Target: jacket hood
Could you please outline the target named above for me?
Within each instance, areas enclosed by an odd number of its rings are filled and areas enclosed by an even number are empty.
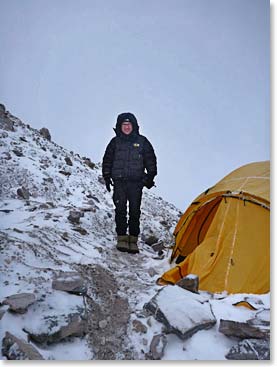
[[[139,133],[139,126],[136,118],[135,115],[129,112],[125,112],[120,114],[119,114],[117,118],[116,126],[114,129],[115,132],[117,136],[122,136],[126,135],[122,133],[121,128],[122,123],[127,119],[131,122],[133,129],[132,133],[129,135],[138,135]]]

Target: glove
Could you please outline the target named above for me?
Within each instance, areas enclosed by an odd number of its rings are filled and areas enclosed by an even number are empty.
[[[147,174],[145,174],[142,180],[143,184],[147,189],[151,189],[154,185],[155,187],[155,182],[153,180],[154,177]]]
[[[109,193],[111,190],[111,186],[113,186],[113,183],[110,177],[109,177],[105,179],[105,184],[108,191]]]

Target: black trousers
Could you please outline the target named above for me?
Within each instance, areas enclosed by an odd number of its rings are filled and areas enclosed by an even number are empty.
[[[141,182],[127,181],[115,181],[114,186],[113,199],[115,207],[115,215],[116,229],[117,235],[126,235],[129,226],[129,235],[138,236],[140,232],[140,219],[141,209],[140,211],[141,204],[143,184]],[[127,221],[127,201],[129,204],[129,221]]]

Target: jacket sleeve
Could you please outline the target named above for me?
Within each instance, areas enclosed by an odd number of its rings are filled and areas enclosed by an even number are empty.
[[[157,159],[153,148],[151,144],[147,138],[145,138],[144,149],[144,165],[147,171],[147,173],[152,180],[157,174]]]
[[[103,158],[102,165],[102,174],[104,179],[110,178],[111,176],[112,167],[113,163],[115,147],[115,139],[112,139],[106,148]]]

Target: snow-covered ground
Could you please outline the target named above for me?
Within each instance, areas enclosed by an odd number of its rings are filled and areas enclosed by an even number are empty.
[[[85,360],[98,359],[142,360],[149,359],[150,344],[154,336],[164,334],[164,325],[151,315],[145,313],[144,306],[163,288],[155,284],[157,279],[169,266],[170,246],[174,243],[172,234],[181,213],[171,204],[145,189],[142,203],[141,234],[139,242],[140,253],[135,255],[118,252],[115,248],[115,237],[112,195],[107,192],[101,178],[101,168],[99,164],[89,166],[86,159],[57,145],[43,137],[40,132],[26,125],[10,114],[9,118],[13,123],[13,130],[0,123],[0,173],[1,177],[0,200],[0,256],[1,282],[0,301],[11,295],[22,293],[33,293],[36,299],[23,314],[8,311],[9,306],[1,303],[0,342],[7,331],[33,345],[46,360]],[[165,347],[161,359],[165,361],[193,361],[226,360],[226,353],[239,341],[218,332],[220,319],[244,322],[252,318],[260,311],[270,309],[270,294],[262,295],[239,294],[235,295],[220,294],[214,295],[200,291],[200,295],[207,302],[216,320],[215,325],[207,330],[200,330],[184,341],[173,333],[167,333]],[[53,343],[38,343],[28,336],[32,332],[37,334],[49,332],[51,323],[52,332],[60,327],[69,314],[78,313],[87,315],[88,330],[84,336],[68,337]],[[52,288],[52,282],[60,272],[77,272],[84,279],[87,289],[85,296],[73,294]],[[163,304],[173,322],[178,323],[191,312],[185,305],[177,302],[177,287],[172,287],[176,297],[174,303],[169,296]],[[255,309],[233,306],[237,302],[245,300],[249,302]],[[71,210],[81,214],[76,223],[69,219]],[[150,241],[161,246],[159,251],[150,245]],[[25,199],[17,190],[23,189]]]

